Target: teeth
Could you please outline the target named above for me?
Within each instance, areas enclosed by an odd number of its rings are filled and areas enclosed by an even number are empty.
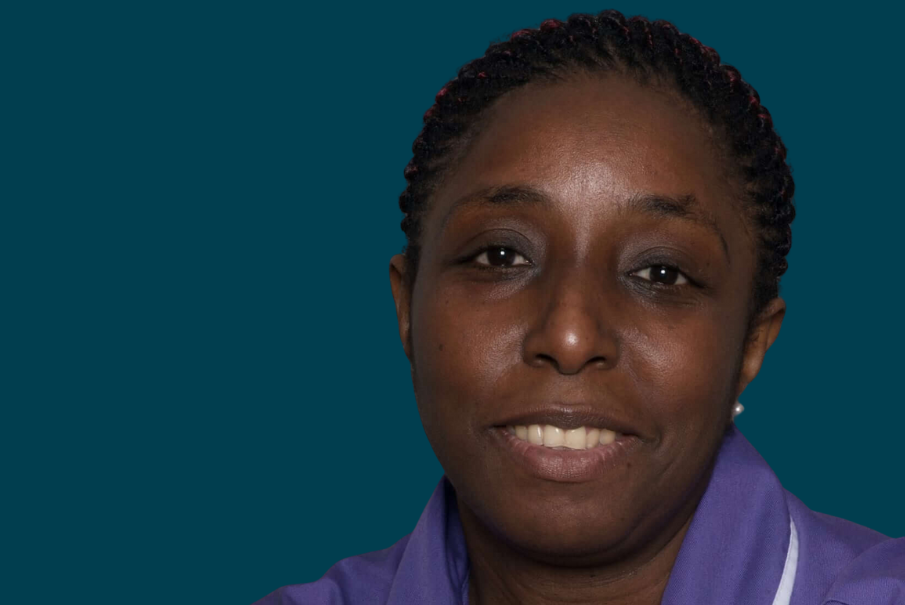
[[[519,439],[535,445],[541,445],[552,448],[565,448],[577,450],[589,449],[595,447],[609,445],[623,435],[619,433],[608,429],[601,429],[593,427],[581,427],[576,429],[564,430],[553,425],[543,425],[533,424],[528,426],[518,425],[506,427],[508,432],[512,433]]]
[[[563,430],[552,425],[545,425],[543,435],[543,445],[546,447],[556,447],[564,445],[564,435]]]
[[[587,430],[583,427],[565,431],[564,438],[564,446],[571,449],[586,449],[586,438]]]
[[[616,432],[606,429],[602,429],[601,431],[599,440],[601,445],[606,445],[610,444],[614,442],[616,438]]]
[[[600,430],[596,428],[592,428],[587,430],[586,441],[586,448],[591,448],[596,446],[599,444]]]

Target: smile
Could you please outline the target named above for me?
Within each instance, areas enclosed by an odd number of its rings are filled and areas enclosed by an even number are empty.
[[[565,429],[552,425],[530,424],[532,425],[511,425],[507,427],[509,433],[516,436],[519,440],[549,448],[558,448],[576,450],[590,449],[602,446],[607,446],[623,436],[623,434],[604,428],[587,427],[583,426],[575,429]]]
[[[497,426],[491,433],[494,439],[503,450],[506,457],[531,476],[544,480],[565,483],[581,483],[600,479],[621,471],[644,443],[637,435],[619,433],[609,429],[585,426],[567,430],[547,424]]]

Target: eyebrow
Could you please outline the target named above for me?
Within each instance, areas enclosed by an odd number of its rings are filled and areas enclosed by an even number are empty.
[[[459,198],[448,210],[441,223],[441,232],[455,214],[470,208],[478,206],[511,207],[519,207],[538,206],[546,208],[552,207],[552,200],[544,192],[529,186],[498,186],[485,188]]]
[[[659,216],[682,219],[704,227],[719,238],[727,260],[730,260],[728,244],[722,232],[714,219],[703,213],[699,202],[693,194],[686,194],[676,197],[657,194],[641,194],[630,197],[626,209]]]
[[[708,230],[719,238],[726,257],[730,261],[727,241],[715,220],[702,212],[700,203],[692,193],[675,196],[647,193],[630,196],[624,210],[689,221]],[[503,207],[516,208],[531,207],[552,208],[554,204],[551,198],[544,192],[531,186],[516,185],[485,188],[459,198],[451,207],[441,222],[441,232],[455,214],[467,209],[477,207]]]

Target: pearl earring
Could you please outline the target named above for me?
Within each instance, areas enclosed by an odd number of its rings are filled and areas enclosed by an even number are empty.
[[[734,422],[735,418],[743,412],[745,408],[740,402],[736,401],[737,402],[733,405],[732,412],[732,418]]]

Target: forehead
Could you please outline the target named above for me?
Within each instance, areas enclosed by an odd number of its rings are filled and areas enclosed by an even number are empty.
[[[734,192],[707,124],[676,95],[660,89],[640,85],[620,77],[579,76],[563,82],[530,84],[504,96],[487,111],[484,127],[443,187],[435,194],[426,231],[441,230],[462,200],[478,191],[501,186],[528,185],[551,196],[562,213],[607,214],[620,207],[620,201],[653,194],[674,197],[694,196],[707,220],[740,222],[730,201]]]

